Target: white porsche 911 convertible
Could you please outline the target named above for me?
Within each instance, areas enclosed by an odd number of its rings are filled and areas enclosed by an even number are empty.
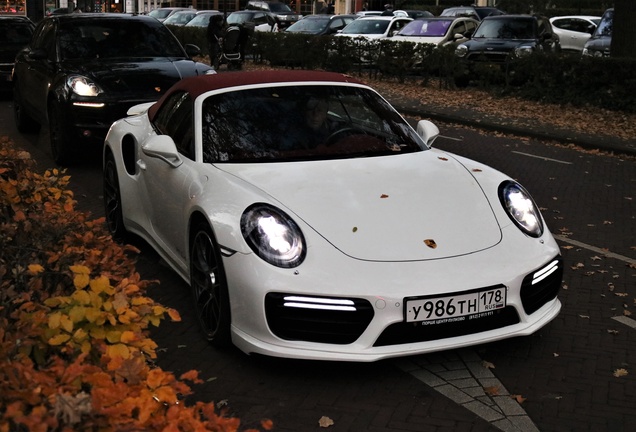
[[[440,131],[429,121],[420,121],[415,131],[379,93],[348,75],[315,71],[229,72],[181,80],[157,102],[131,108],[129,116],[114,123],[105,141],[103,170],[106,218],[111,233],[120,239],[133,232],[147,241],[191,287],[197,316],[206,338],[219,347],[232,343],[245,352],[292,358],[350,361],[369,361],[467,346],[533,333],[556,317],[562,305],[557,297],[562,281],[563,266],[559,249],[530,194],[510,177],[474,161],[430,147]]]

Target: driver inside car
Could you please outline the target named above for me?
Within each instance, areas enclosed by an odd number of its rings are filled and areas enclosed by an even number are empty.
[[[311,97],[304,104],[302,109],[304,121],[307,128],[307,140],[306,147],[311,148],[326,144],[327,139],[334,131],[338,130],[338,122],[331,120],[328,116],[329,104],[327,99]]]

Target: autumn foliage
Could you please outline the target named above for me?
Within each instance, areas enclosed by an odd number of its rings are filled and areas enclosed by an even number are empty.
[[[39,174],[29,153],[15,149],[7,138],[0,138],[0,383],[0,432],[17,430],[40,431],[106,430],[237,431],[241,421],[216,412],[214,403],[196,403],[189,407],[182,398],[192,393],[190,385],[201,382],[194,370],[177,377],[152,365],[152,359],[156,358],[156,344],[148,336],[149,325],[158,326],[162,319],[180,320],[179,314],[144,296],[144,290],[153,282],[142,280],[135,270],[135,248],[115,243],[105,229],[103,220],[89,220],[89,215],[76,210],[72,192],[66,189],[69,181],[64,171],[55,169]],[[263,429],[271,428],[271,422],[264,422]]]

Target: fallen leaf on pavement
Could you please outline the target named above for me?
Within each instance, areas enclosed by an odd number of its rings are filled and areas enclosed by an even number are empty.
[[[622,368],[618,369],[616,369],[613,374],[615,378],[616,377],[622,377],[628,375],[628,371],[626,369]]]
[[[491,396],[495,396],[499,394],[499,390],[500,390],[498,386],[492,386],[488,387],[484,387],[484,391],[487,395]]]
[[[328,417],[324,416],[322,416],[319,421],[319,426],[322,428],[326,428],[331,426],[334,425],[334,421]]]
[[[489,369],[495,369],[495,367],[493,363],[486,361],[482,361],[482,366]]]
[[[511,395],[510,397],[516,400],[519,404],[523,403],[526,399],[520,395]]]

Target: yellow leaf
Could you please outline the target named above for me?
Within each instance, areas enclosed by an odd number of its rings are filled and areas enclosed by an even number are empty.
[[[70,340],[71,336],[67,334],[58,334],[48,340],[49,345],[56,346],[60,345]]]
[[[113,290],[110,284],[109,279],[105,276],[101,276],[94,279],[90,282],[90,287],[93,292],[98,293],[105,292],[103,293],[112,294]]]
[[[81,352],[85,354],[90,352],[92,347],[91,342],[90,344],[89,340],[86,340],[82,342],[81,347]]]
[[[84,329],[80,328],[75,332],[73,336],[73,340],[77,342],[81,342],[85,341],[88,335]]]
[[[87,286],[88,286],[90,280],[88,274],[82,274],[76,273],[73,281],[74,285],[77,289],[83,289]]]
[[[78,306],[71,308],[68,315],[70,319],[73,323],[78,323],[84,320],[86,315],[86,308],[82,306]]]
[[[59,328],[60,324],[60,322],[61,314],[56,312],[57,313],[53,313],[49,316],[49,320],[48,325],[50,329],[55,329]]]
[[[122,344],[118,344],[114,345],[111,345],[107,347],[107,355],[112,358],[119,357],[126,359],[130,358],[130,351],[128,347],[126,345]]]
[[[91,299],[89,293],[85,291],[80,289],[81,290],[76,290],[71,296],[71,298],[81,305],[88,305],[91,303]]]
[[[75,274],[83,274],[88,275],[90,274],[90,270],[88,267],[80,265],[73,265],[75,266],[70,266],[70,270]]]
[[[121,331],[113,330],[106,332],[106,340],[111,343],[116,343],[120,341],[121,339]]]
[[[106,338],[106,332],[102,326],[98,327],[91,328],[90,333],[92,338],[101,340]]]
[[[130,331],[125,331],[121,333],[120,342],[124,343],[128,343],[133,342],[137,340],[137,337],[134,332]]]
[[[152,300],[146,297],[144,297],[138,296],[140,297],[135,297],[131,300],[131,304],[135,306],[149,304],[153,303],[152,302]]]
[[[28,268],[29,272],[33,274],[38,274],[44,271],[44,269],[41,265],[37,264],[32,264],[28,266]]]
[[[178,311],[174,309],[168,309],[168,314],[171,319],[174,322],[178,322],[182,320]]]
[[[73,331],[73,323],[69,317],[70,316],[65,315],[61,315],[60,320],[60,324],[62,328],[66,331],[70,333]]]

